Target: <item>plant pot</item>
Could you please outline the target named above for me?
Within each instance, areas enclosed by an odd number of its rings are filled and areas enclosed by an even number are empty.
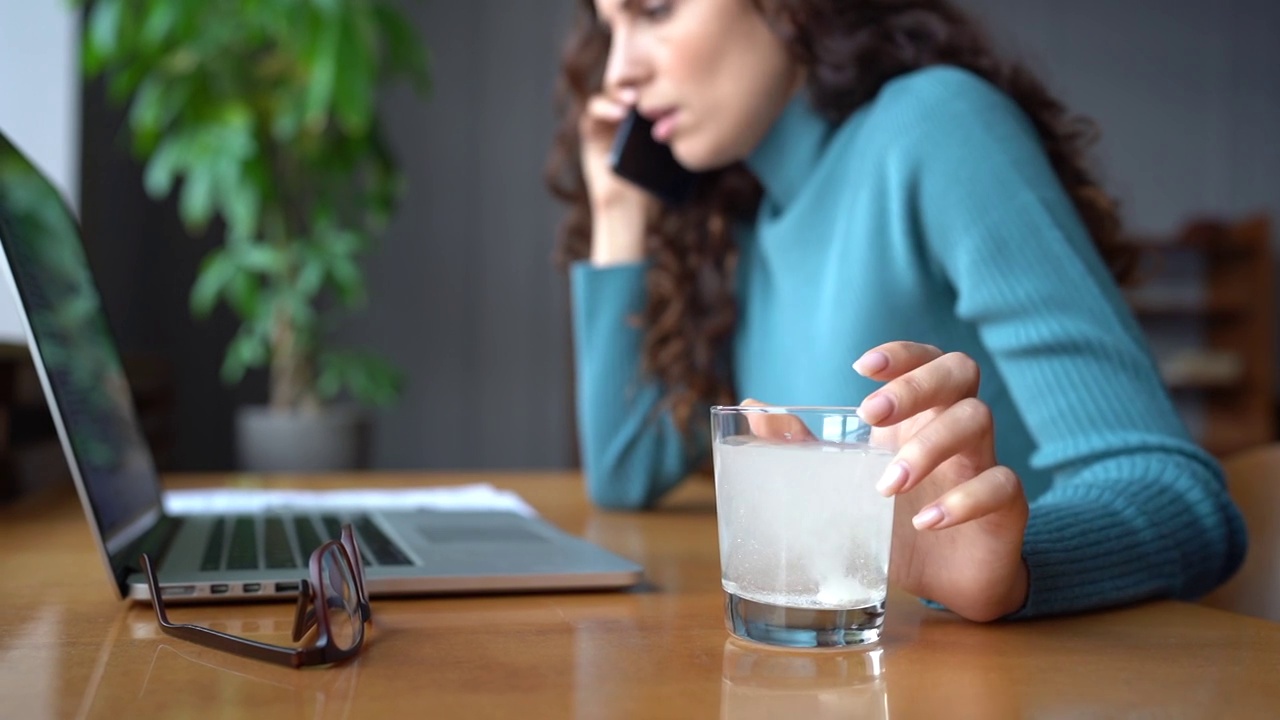
[[[359,407],[339,404],[306,411],[283,411],[264,406],[245,406],[237,409],[236,424],[237,457],[240,469],[255,472],[316,472],[351,470],[367,467],[369,452],[369,420]]]

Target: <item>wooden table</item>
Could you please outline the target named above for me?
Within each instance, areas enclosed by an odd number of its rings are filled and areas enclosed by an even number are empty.
[[[375,629],[360,659],[331,669],[297,671],[232,656],[159,635],[150,608],[115,601],[78,504],[70,494],[29,499],[0,511],[0,567],[8,587],[8,611],[0,614],[0,716],[21,718],[222,717],[314,718],[451,717],[611,718],[616,717],[777,718],[1264,717],[1280,716],[1280,626],[1189,604],[1165,602],[1065,619],[980,626],[925,607],[906,595],[891,595],[885,637],[879,650],[854,652],[783,652],[731,641],[723,627],[712,491],[705,482],[689,483],[658,511],[640,514],[598,512],[587,507],[577,477],[566,474],[379,474],[313,481],[276,477],[273,486],[363,483],[371,487],[487,482],[519,492],[553,522],[645,565],[649,582],[633,592],[374,600]],[[292,607],[276,604],[180,608],[174,617],[278,642],[286,635]],[[178,484],[207,484],[225,477],[183,477]]]

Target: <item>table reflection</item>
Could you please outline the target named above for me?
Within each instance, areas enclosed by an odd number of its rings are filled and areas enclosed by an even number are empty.
[[[6,618],[6,627],[0,629],[0,698],[4,699],[0,716],[31,718],[55,717],[66,712],[60,704],[63,676],[61,665],[62,651],[52,639],[59,637],[66,620],[63,609],[56,606],[48,606],[20,616]]]
[[[724,645],[722,669],[720,716],[723,720],[749,720],[755,718],[801,717],[810,719],[845,718],[887,719],[889,715],[883,650],[879,647],[857,651],[795,651],[777,650],[729,638]]]
[[[150,611],[126,610],[103,642],[77,718],[118,717],[124,695],[131,710],[139,714],[169,717],[190,717],[217,714],[216,707],[253,706],[266,714],[317,720],[346,720],[351,717],[360,674],[361,656],[339,665],[308,671],[280,667],[171,638],[160,632]],[[278,642],[283,634],[286,644],[291,622],[265,616],[263,608],[245,607],[245,617],[224,617],[206,623],[217,629],[269,642]]]

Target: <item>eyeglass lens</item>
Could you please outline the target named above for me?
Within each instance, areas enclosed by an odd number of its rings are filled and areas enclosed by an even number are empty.
[[[359,599],[354,578],[338,546],[329,546],[322,554],[320,560],[321,587],[317,591],[316,602],[324,604],[329,619],[330,640],[338,648],[344,650],[352,648],[362,640],[363,624],[359,607]]]

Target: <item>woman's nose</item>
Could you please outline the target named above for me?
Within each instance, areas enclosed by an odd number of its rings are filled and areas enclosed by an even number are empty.
[[[644,57],[642,43],[638,42],[636,37],[626,30],[620,29],[615,32],[611,43],[603,81],[605,89],[616,93],[628,89],[633,90],[643,83],[647,75],[647,63]]]

